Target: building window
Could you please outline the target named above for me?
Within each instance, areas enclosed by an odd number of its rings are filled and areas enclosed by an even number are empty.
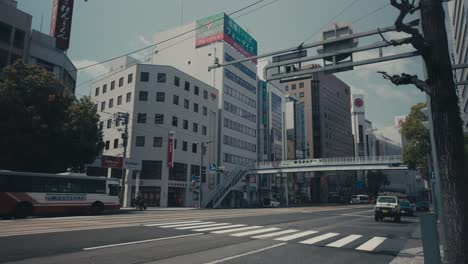
[[[156,101],[159,102],[164,102],[165,100],[165,93],[163,92],[157,92],[156,95]]]
[[[105,122],[101,121],[99,123],[99,130],[103,130],[104,123]]]
[[[122,76],[119,80],[119,87],[122,87],[124,82],[124,78]]]
[[[98,96],[99,94],[99,89],[101,88],[98,87],[96,88],[95,89],[95,96]]]
[[[204,145],[202,145],[202,155],[206,155],[207,147]]]
[[[207,127],[206,126],[202,126],[202,135],[207,135]]]
[[[108,119],[107,122],[107,127],[108,129],[111,128],[112,124],[112,119]]]
[[[180,86],[180,78],[176,76],[174,78],[174,85],[178,87]]]
[[[113,145],[114,149],[118,148],[119,143],[119,139],[114,139],[114,144]]]
[[[105,141],[105,150],[109,150],[110,146],[110,141]]]
[[[291,86],[291,90],[295,90],[296,88],[296,84],[292,84]]]
[[[299,88],[304,88],[304,82],[300,82],[299,84]]]
[[[304,92],[300,92],[299,95],[299,97],[304,97]]]
[[[173,104],[175,105],[179,105],[179,96],[177,95],[173,95]]]
[[[187,91],[190,91],[190,83],[187,81],[185,81],[184,89]]]
[[[198,133],[198,124],[197,123],[193,123],[193,131],[194,133]]]
[[[182,181],[186,181],[187,179],[187,164],[174,162],[174,166],[171,168],[169,168],[169,180]]]
[[[144,147],[145,145],[145,136],[136,136],[136,147]]]
[[[140,75],[140,82],[149,82],[149,72],[141,72]]]
[[[122,103],[122,96],[120,96],[122,95],[118,96],[117,101],[117,105],[121,105]]]
[[[162,147],[163,138],[161,137],[153,137],[153,147]]]
[[[199,87],[198,86],[194,86],[194,93],[195,95],[199,95]]]
[[[188,129],[188,120],[183,120],[183,129]]]
[[[155,114],[155,124],[164,124],[164,114]]]
[[[177,139],[174,139],[173,143],[174,141],[174,150],[177,149]]]
[[[120,120],[119,119],[115,119],[115,125],[116,127],[120,126]]]
[[[148,101],[148,92],[146,91],[140,91],[139,94],[139,101]]]
[[[196,103],[194,103],[193,108],[194,108],[194,112],[198,113],[199,111],[199,105]]]
[[[203,107],[203,115],[206,116],[207,116],[207,107]]]
[[[285,89],[286,92],[287,90],[288,92],[289,88],[286,84]]]
[[[128,82],[128,84],[132,83],[133,79],[133,74],[131,73],[132,74],[128,74],[127,84]]]
[[[146,123],[147,114],[145,113],[138,113],[137,118],[137,123]]]
[[[114,90],[115,88],[115,81],[112,81],[111,83],[110,90]]]
[[[164,73],[158,73],[157,78],[157,82],[160,83],[166,83],[166,74]]]
[[[114,99],[113,98],[109,100],[109,108],[112,108],[113,107],[113,103]]]
[[[103,92],[102,90],[103,94],[107,92],[107,84],[103,85]]]
[[[140,175],[140,179],[161,179],[162,171],[162,161],[152,160],[142,160],[142,169]]]
[[[131,92],[130,92],[126,94],[126,101],[127,103],[131,101]]]
[[[184,99],[184,108],[189,109],[189,101],[190,100]]]
[[[182,151],[187,151],[188,144],[187,141],[182,141]]]
[[[203,97],[204,99],[208,99],[208,92],[205,90],[203,90]]]
[[[172,126],[177,127],[178,125],[178,118],[175,116],[173,116],[172,119]]]
[[[194,143],[192,145],[192,153],[197,153],[197,145],[198,144]]]
[[[104,111],[105,109],[105,101],[101,102],[101,111]]]

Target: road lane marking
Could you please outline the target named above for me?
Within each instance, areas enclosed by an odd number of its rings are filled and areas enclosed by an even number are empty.
[[[277,228],[273,227],[271,228],[261,229],[257,230],[249,231],[233,234],[230,235],[233,236],[240,237],[244,236],[253,235],[263,233],[267,233],[267,232],[280,230],[280,228]]]
[[[201,235],[205,233],[197,233],[193,234],[183,235],[167,237],[152,239],[137,241],[129,242],[114,244],[100,246],[85,248],[82,249],[85,251],[100,249],[113,247],[130,245],[137,244],[152,242],[157,241],[173,239],[187,237]]]
[[[233,232],[246,230],[262,228],[264,226],[247,226],[249,227],[245,227],[230,229],[217,231],[213,231],[210,233],[219,234],[228,233]]]
[[[224,262],[230,260],[245,256],[257,253],[264,251],[281,246],[288,244],[286,243],[281,243],[277,244],[263,248],[248,252],[233,256],[205,263],[206,264],[215,264]]]
[[[355,235],[353,234],[331,243],[326,245],[328,247],[332,247],[339,248],[356,240],[362,237],[362,235]]]
[[[340,216],[345,216],[360,217],[369,218],[373,218],[374,216],[359,215],[355,214],[340,214]]]
[[[369,240],[357,248],[356,249],[356,250],[367,251],[371,251],[378,247],[381,243],[382,243],[387,239],[384,237],[373,237],[373,238]]]
[[[179,224],[196,223],[201,223],[201,221],[185,221],[181,222],[167,222],[163,223],[147,224],[143,226],[149,227],[158,226],[162,226],[174,224]]]
[[[287,241],[295,239],[306,236],[317,233],[319,231],[305,231],[296,234],[290,235],[283,237],[277,238],[274,240],[283,241]]]
[[[224,229],[232,228],[237,227],[242,227],[246,225],[242,224],[235,224],[237,225],[232,225],[222,226],[206,228],[192,230],[192,231],[201,232],[206,231],[210,231]]]
[[[314,244],[319,242],[336,236],[340,234],[338,233],[327,233],[325,234],[302,241],[298,242],[302,244],[307,244],[309,245]]]
[[[177,229],[179,230],[194,229],[207,227],[211,227],[220,226],[228,225],[231,223],[217,223],[213,224],[207,224],[192,226],[176,228]]]
[[[285,234],[293,233],[299,231],[294,229],[290,229],[288,230],[284,230],[276,232],[260,235],[252,237],[252,238],[257,239],[269,238],[270,237],[277,236]]]
[[[183,224],[171,225],[159,226],[162,228],[172,228],[188,226],[194,226],[204,224],[213,224],[216,222],[201,222],[197,223],[191,223]]]

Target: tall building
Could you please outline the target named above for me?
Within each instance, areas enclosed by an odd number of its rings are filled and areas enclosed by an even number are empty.
[[[286,160],[304,159],[308,158],[306,151],[306,138],[305,121],[304,106],[302,103],[298,102],[298,98],[293,95],[289,94],[286,96],[285,113],[285,124],[287,145]]]
[[[354,145],[354,156],[356,157],[369,156],[369,153],[367,153],[367,141],[366,137],[367,137],[366,129],[369,125],[371,128],[372,124],[365,118],[365,100],[363,95],[357,94],[352,94],[352,107],[351,105],[352,112],[352,126]]]
[[[105,145],[104,155],[113,156],[123,156],[122,136],[124,125],[114,119],[114,114],[120,112],[129,113],[128,138],[126,157],[135,160],[141,161],[142,167],[138,181],[136,175],[127,175],[127,190],[132,190],[127,193],[125,205],[129,205],[129,199],[135,197],[136,188],[150,206],[194,206],[198,199],[191,186],[192,176],[200,176],[201,156],[203,152],[203,168],[216,161],[218,134],[218,106],[219,95],[218,90],[171,66],[138,64],[127,67],[115,66],[116,71],[93,83],[91,94],[92,99],[98,101],[97,107],[100,118],[99,126],[103,133]],[[221,180],[214,175],[202,173],[201,177],[203,198],[207,196]],[[121,178],[121,169],[111,169],[108,176]],[[127,65],[129,60],[125,59],[120,65]],[[202,150],[201,142],[205,143]]]
[[[304,105],[304,110],[306,137],[306,148],[308,145],[310,158],[323,158],[334,157],[353,156],[353,147],[351,123],[350,100],[350,87],[332,74],[328,74],[322,72],[314,74],[312,78],[286,82],[282,84],[286,93],[295,95],[300,103]],[[311,65],[311,67],[321,67],[316,65]]]
[[[457,0],[449,2],[449,11],[452,41],[452,50],[454,58],[454,64],[459,64],[468,63],[468,44],[467,40],[468,36],[468,0]],[[459,100],[464,132],[468,134],[468,85],[463,85],[458,87]],[[457,81],[468,81],[468,67],[457,71],[456,72]]]
[[[164,32],[158,33],[155,38],[156,43],[168,39],[191,30],[196,32],[196,36],[181,42],[179,38],[167,41],[158,45],[152,59],[154,63],[170,65],[216,88],[219,92],[219,125],[220,123],[217,163],[225,167],[228,172],[239,166],[252,166],[257,159],[257,88],[256,61],[249,61],[230,66],[208,71],[208,66],[212,66],[216,59],[221,63],[257,55],[257,42],[240,26],[224,13],[220,13]]]

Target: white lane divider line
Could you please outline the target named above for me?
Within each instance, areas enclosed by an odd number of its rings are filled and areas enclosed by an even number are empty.
[[[237,255],[209,262],[208,262],[204,264],[215,264],[224,262],[230,260],[245,256],[257,253],[268,250],[274,248],[282,246],[288,244],[286,243],[281,243],[277,244],[263,248],[252,251]]]
[[[310,245],[336,236],[340,234],[338,233],[327,233],[325,234],[302,241],[298,242],[302,244],[306,244]]]
[[[280,228],[276,228],[272,227],[273,228],[269,228],[257,230],[249,231],[233,234],[230,235],[233,236],[239,237],[253,235],[262,233],[266,233],[268,232],[280,230]]]
[[[356,250],[367,251],[372,251],[376,248],[387,239],[384,237],[373,237],[373,238],[369,240],[363,244],[359,246]]]
[[[231,223],[217,223],[213,224],[207,224],[192,226],[176,228],[177,229],[179,230],[194,229],[207,227],[211,227],[220,226],[228,225]]]
[[[212,231],[211,233],[217,234],[221,234],[234,232],[247,230],[254,229],[262,228],[264,226],[246,226],[248,227],[244,227],[231,229],[216,231]]]
[[[147,224],[143,226],[149,227],[158,226],[171,225],[180,224],[195,223],[199,223],[202,221],[185,221],[181,222],[167,222],[163,223]]]
[[[183,224],[171,225],[159,226],[162,228],[172,228],[188,226],[193,226],[205,224],[211,224],[216,222],[200,222],[198,223],[191,223]]]
[[[200,232],[209,231],[225,229],[238,227],[242,227],[246,225],[243,224],[235,224],[237,225],[232,225],[222,226],[206,228],[198,229],[193,230],[193,231]]]
[[[313,234],[317,233],[319,231],[304,231],[299,233],[286,236],[278,238],[277,238],[274,240],[281,241],[288,241],[299,238]]]
[[[339,248],[352,242],[362,237],[362,235],[354,235],[354,234],[343,238],[331,243],[326,245],[328,247],[332,247]]]
[[[289,234],[292,233],[297,232],[299,231],[294,229],[290,229],[288,230],[284,230],[276,232],[266,234],[255,236],[251,237],[253,238],[256,239],[271,238],[269,237],[277,236],[285,234]]]
[[[100,249],[113,247],[130,245],[137,244],[152,242],[157,241],[173,239],[181,238],[185,237],[196,236],[204,234],[205,233],[197,233],[193,234],[183,235],[167,237],[152,239],[143,240],[139,241],[128,242],[115,244],[106,245],[93,247],[83,248],[84,252],[85,251]]]

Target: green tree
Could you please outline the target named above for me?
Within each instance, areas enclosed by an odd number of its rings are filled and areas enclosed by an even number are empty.
[[[5,68],[3,79],[0,83],[0,168],[4,169],[45,172],[62,172],[70,167],[79,168],[88,162],[92,162],[102,149],[102,135],[97,126],[99,118],[93,105],[87,97],[78,100],[58,81],[42,67],[33,65],[27,65],[20,61]]]
[[[403,137],[407,139],[407,143],[403,149],[403,160],[410,169],[419,169],[422,176],[427,180],[428,172],[428,159],[430,156],[431,151],[429,130],[425,128],[422,122],[427,121],[427,117],[420,110],[426,107],[426,103],[418,103],[412,107],[410,113],[402,126],[401,131]]]

